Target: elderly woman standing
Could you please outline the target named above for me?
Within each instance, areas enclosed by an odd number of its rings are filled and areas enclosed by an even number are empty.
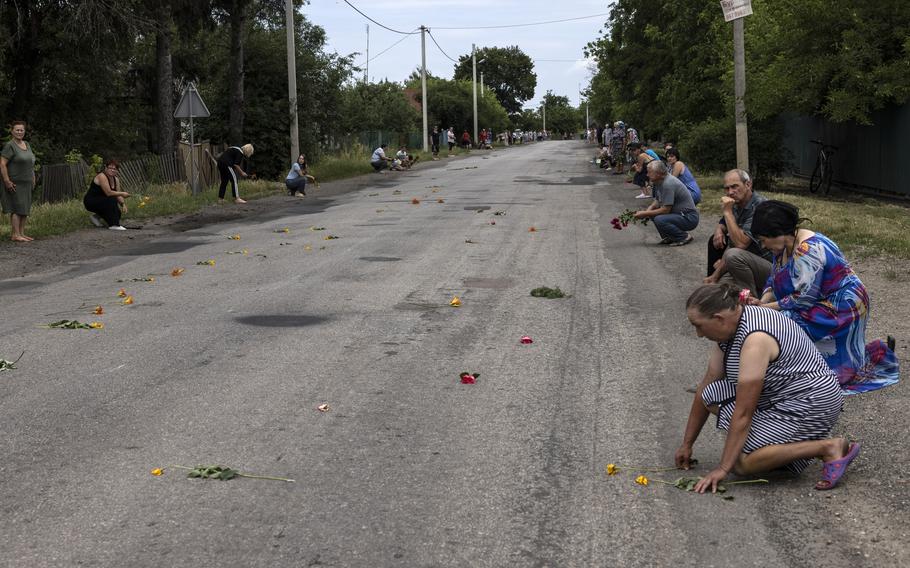
[[[894,353],[894,340],[889,337],[887,342],[878,339],[865,344],[865,332],[869,311],[869,296],[864,286],[835,243],[823,235],[800,227],[799,208],[783,201],[769,200],[756,205],[751,232],[774,257],[770,277],[761,299],[752,302],[781,312],[796,323],[807,333],[837,376],[846,395],[873,390],[898,382],[900,366]]]
[[[35,156],[29,143],[24,140],[27,124],[23,121],[14,121],[11,125],[12,139],[4,145],[0,154],[0,174],[4,186],[0,194],[0,202],[3,212],[10,214],[11,222],[11,240],[15,242],[28,242],[34,240],[25,234],[26,219],[30,213],[33,189],[36,184],[34,167],[35,161]]]
[[[711,350],[707,370],[692,404],[682,444],[676,454],[677,466],[688,470],[694,444],[710,413],[717,415],[717,428],[727,431],[721,463],[694,486],[696,491],[716,490],[718,484],[731,472],[748,475],[784,468],[799,474],[816,457],[824,461],[822,479],[814,487],[820,490],[832,489],[838,484],[846,469],[859,452],[860,445],[841,438],[827,438],[842,410],[843,396],[836,376],[809,338],[797,324],[778,311],[758,306],[740,305],[739,292],[732,284],[704,284],[693,292],[686,304],[688,318],[699,337],[705,337],[717,343]]]

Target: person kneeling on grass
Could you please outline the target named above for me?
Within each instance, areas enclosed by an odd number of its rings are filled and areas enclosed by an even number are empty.
[[[109,159],[105,164],[104,170],[95,176],[83,200],[84,205],[87,211],[91,212],[90,221],[98,228],[104,227],[106,222],[108,229],[122,231],[127,230],[120,224],[121,214],[127,213],[128,209],[124,199],[131,195],[123,191],[118,191],[118,170],[119,164],[117,160]]]
[[[713,491],[732,472],[738,475],[753,475],[782,468],[800,474],[816,457],[823,460],[822,480],[814,486],[820,491],[836,487],[848,466],[860,451],[860,444],[828,437],[842,410],[843,394],[837,378],[810,338],[794,321],[777,311],[759,306],[741,305],[737,287],[724,283],[702,285],[693,292],[686,302],[687,316],[699,337],[705,337],[717,343],[711,350],[707,371],[693,400],[682,444],[675,454],[676,466],[682,469],[689,469],[694,444],[710,414],[717,415],[717,428],[728,431],[720,464],[696,483],[696,492]]]
[[[647,209],[635,213],[635,218],[642,219],[651,218],[662,239],[659,243],[674,246],[680,246],[690,243],[694,238],[686,232],[696,229],[699,222],[699,214],[692,199],[692,195],[683,183],[673,176],[668,176],[667,166],[660,160],[653,160],[647,164],[647,174],[653,188],[654,199]]]

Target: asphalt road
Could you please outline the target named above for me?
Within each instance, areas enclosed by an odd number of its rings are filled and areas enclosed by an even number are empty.
[[[687,324],[682,304],[702,273],[703,247],[659,248],[653,227],[612,231],[608,220],[635,202],[631,189],[588,164],[590,149],[578,142],[550,142],[486,153],[405,173],[376,175],[370,187],[326,199],[308,198],[268,213],[166,237],[118,254],[39,274],[3,291],[0,358],[26,353],[15,371],[0,373],[0,566],[186,566],[201,563],[229,566],[907,566],[908,486],[882,483],[879,468],[862,456],[836,492],[813,492],[816,467],[797,478],[731,489],[732,499],[687,493],[653,481],[646,487],[635,485],[632,465],[670,466],[708,345]],[[189,479],[172,465],[220,464],[253,473],[293,478],[293,483],[243,478],[226,481]],[[708,424],[696,449],[702,474],[717,462],[723,440]],[[38,325],[62,318],[104,322],[103,331],[44,330]],[[535,286],[558,286],[571,297],[549,300],[528,295]],[[845,415],[840,429],[862,430],[863,417]],[[461,371],[480,372],[476,385],[460,384]],[[132,306],[120,305],[116,293],[122,287],[135,298]],[[605,464],[620,463],[621,474],[607,477]],[[708,219],[696,234],[704,241],[712,224]],[[116,282],[154,274],[155,282]],[[647,475],[671,481],[680,474],[668,472]],[[91,316],[94,305],[104,306],[104,316]]]

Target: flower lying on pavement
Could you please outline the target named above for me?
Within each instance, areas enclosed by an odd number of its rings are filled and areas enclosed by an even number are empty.
[[[156,468],[152,470],[151,469],[151,474],[155,476],[161,476],[163,473],[164,472],[162,468]]]
[[[635,480],[635,483],[640,485],[647,486],[649,482],[648,478],[643,475],[639,475]]]
[[[44,327],[56,329],[103,329],[103,325],[101,322],[83,323],[76,320],[61,320],[48,324]]]
[[[290,482],[295,480],[286,478],[242,473],[232,468],[219,465],[200,465],[193,468],[179,465],[173,465],[168,467],[189,470],[187,477],[194,478],[229,480],[237,477],[241,477]]]
[[[172,270],[170,274],[173,277],[178,277],[182,275],[185,271],[185,270],[186,269],[177,267]]]
[[[134,302],[133,296],[129,295],[123,299],[121,303],[124,305],[132,305]]]
[[[339,236],[333,235],[329,234],[331,235],[326,235],[324,238],[324,240],[333,240],[341,238]]]
[[[437,198],[437,203],[444,203],[444,199],[440,198],[438,200]]]
[[[311,226],[310,229],[312,231],[321,231],[325,230],[325,227],[321,227]]]
[[[215,266],[217,262],[213,259],[208,259],[210,260],[200,261],[196,263],[197,265],[208,266]]]
[[[328,404],[322,404],[317,407],[317,409],[321,412],[327,412],[331,409],[330,408]]]
[[[420,200],[417,198],[413,198],[411,201],[412,204],[416,204],[414,205],[420,204]]]
[[[459,374],[462,384],[475,384],[478,377],[479,379],[479,372],[470,373],[466,372],[463,372]]]
[[[532,226],[531,226],[528,231],[531,232],[535,232],[537,231],[536,227]]]
[[[104,311],[102,306],[98,305],[99,306],[96,306],[92,312],[92,314],[97,315],[103,315]]]
[[[122,288],[118,290],[117,296],[121,298],[125,298],[127,295],[126,289]]]
[[[450,306],[455,307],[461,307],[462,303],[461,299],[456,296],[452,298],[452,299],[449,303]]]
[[[607,464],[606,469],[607,474],[611,476],[616,474],[620,471],[619,470],[616,465],[611,463],[612,464]]]
[[[230,240],[240,240],[241,238],[242,237],[238,234],[234,234],[227,237]]]
[[[534,297],[541,297],[549,299],[554,299],[563,298],[567,296],[560,288],[539,287],[531,290],[530,295]]]
[[[25,352],[24,350],[20,355],[15,361],[11,361],[0,358],[0,372],[5,371],[12,370],[16,369],[15,364],[21,359]]]

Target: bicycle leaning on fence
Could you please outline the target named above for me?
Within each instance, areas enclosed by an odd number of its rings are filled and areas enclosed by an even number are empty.
[[[830,191],[833,175],[833,164],[831,158],[838,148],[838,147],[827,144],[819,140],[811,140],[810,143],[819,145],[819,149],[815,166],[809,182],[809,189],[811,193],[815,193],[823,186],[826,196]]]

